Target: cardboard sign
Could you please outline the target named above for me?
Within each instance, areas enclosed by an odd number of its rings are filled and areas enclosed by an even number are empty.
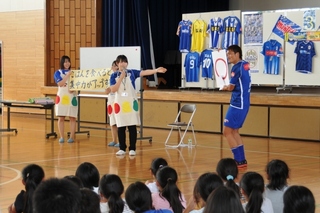
[[[101,90],[106,89],[109,85],[109,81],[111,73],[112,75],[112,70],[109,68],[105,68],[103,69],[93,69],[75,70],[71,70],[72,74],[70,75],[69,82],[69,90],[73,91],[76,90],[82,90],[80,91],[87,90]]]

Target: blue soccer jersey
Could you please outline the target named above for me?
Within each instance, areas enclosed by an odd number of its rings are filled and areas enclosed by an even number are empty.
[[[267,41],[263,44],[263,48],[261,53],[264,55],[264,72],[262,73],[269,74],[277,75],[281,72],[279,71],[280,65],[280,57],[283,53],[282,47],[281,43],[280,43],[276,40],[270,39],[272,40]]]
[[[184,66],[185,68],[186,82],[199,82],[199,74],[200,58],[199,54],[196,52],[190,52],[186,55],[185,60]]]
[[[230,84],[234,85],[235,86],[232,92],[231,100],[230,102],[230,106],[236,108],[240,109],[244,109],[249,108],[250,104],[251,79],[250,70],[250,66],[248,62],[241,60],[236,64],[232,67],[231,72]]]
[[[232,45],[238,45],[239,43],[239,38],[238,38],[242,31],[241,27],[241,23],[239,19],[235,16],[227,16],[223,21],[223,28],[224,36],[222,42],[222,48],[225,49]]]
[[[210,40],[209,47],[212,48],[220,48],[220,35],[223,31],[223,20],[219,17],[215,18],[212,18],[209,23],[207,29],[207,34],[209,34]]]
[[[205,78],[212,78],[213,62],[212,54],[212,50],[208,49],[205,49],[201,54],[200,60],[202,69],[202,77]]]
[[[315,50],[314,44],[312,41],[308,41],[304,40],[305,41],[298,41],[295,50],[296,55],[297,53],[296,66],[296,71],[303,73],[311,73],[312,71],[312,57],[316,55]]]
[[[192,22],[189,20],[183,20],[179,22],[178,28],[176,34],[180,37],[179,48],[180,52],[189,52],[191,47],[191,34]]]

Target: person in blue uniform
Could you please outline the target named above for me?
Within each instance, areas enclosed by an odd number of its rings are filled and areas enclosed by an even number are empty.
[[[70,121],[70,137],[67,141],[69,144],[74,142],[76,127],[76,121],[78,110],[78,104],[77,95],[75,91],[70,91],[68,86],[69,82],[69,77],[71,74],[71,65],[70,58],[65,55],[61,57],[60,64],[60,68],[54,74],[54,79],[57,84],[58,88],[55,104],[55,111],[58,118],[58,127],[60,135],[59,143],[64,143],[64,125],[65,117],[68,116]]]
[[[129,132],[129,140],[130,144],[129,149],[129,156],[136,156],[136,148],[137,132],[136,125],[140,125],[139,108],[137,94],[135,90],[135,81],[137,78],[158,73],[165,73],[168,69],[161,67],[156,68],[158,69],[151,69],[142,71],[133,69],[127,69],[128,63],[128,58],[124,55],[119,55],[116,60],[116,63],[118,67],[118,70],[112,73],[110,79],[110,88],[112,93],[115,93],[115,97],[113,107],[112,109],[108,109],[108,111],[113,111],[115,118],[115,123],[118,128],[118,137],[120,146],[120,150],[115,154],[120,156],[125,155],[127,146],[126,145],[126,135],[125,131],[128,126]]]
[[[222,90],[228,91],[232,92],[229,109],[224,120],[224,128],[223,133],[226,138],[233,153],[236,162],[239,168],[247,167],[247,161],[245,156],[244,145],[240,135],[239,130],[242,126],[245,120],[249,110],[250,104],[250,96],[251,84],[250,67],[248,62],[242,60],[242,52],[241,48],[237,45],[232,45],[227,48],[227,57],[229,63],[234,64],[231,70],[230,83],[222,88]]]

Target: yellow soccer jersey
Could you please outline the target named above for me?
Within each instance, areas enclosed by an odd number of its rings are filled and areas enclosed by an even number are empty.
[[[203,20],[197,20],[192,23],[192,38],[191,51],[202,52],[204,48],[205,39],[207,35],[206,32],[207,27],[207,23]]]

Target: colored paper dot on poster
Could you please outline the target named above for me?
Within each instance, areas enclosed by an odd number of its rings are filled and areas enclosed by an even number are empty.
[[[64,95],[63,97],[62,95],[61,104],[65,105],[69,105],[70,103],[70,99],[68,95]]]
[[[56,96],[55,104],[59,104],[60,102],[60,96]]]
[[[108,105],[107,107],[107,111],[109,115],[112,114],[113,108],[112,110],[112,105]]]
[[[115,103],[114,106],[114,111],[117,115],[120,111],[120,105],[117,103]]]
[[[140,110],[139,109],[138,101],[136,100],[134,100],[133,103],[133,109],[136,111]]]
[[[122,104],[122,110],[125,114],[126,113],[132,112],[131,104],[127,101],[124,101]]]
[[[77,106],[78,104],[77,98],[75,97],[73,97],[72,100],[72,106]]]

